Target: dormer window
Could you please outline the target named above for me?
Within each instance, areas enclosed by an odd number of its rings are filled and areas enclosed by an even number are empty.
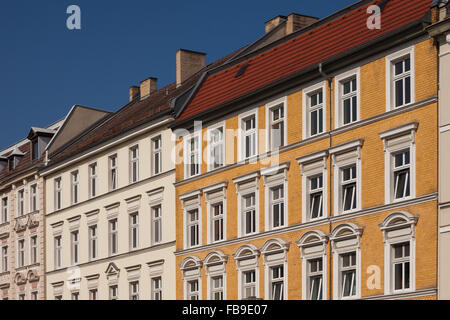
[[[15,169],[24,155],[24,153],[23,153],[16,147],[10,154],[8,157],[8,167],[10,171]]]
[[[39,150],[38,146],[39,146],[37,138],[36,140],[32,141],[32,160],[35,160],[39,158]]]
[[[51,140],[55,132],[55,130],[38,128],[32,127],[27,138],[31,141],[30,151],[32,160],[36,160],[40,158]]]

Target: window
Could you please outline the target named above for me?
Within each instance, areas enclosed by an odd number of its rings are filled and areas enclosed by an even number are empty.
[[[386,57],[387,79],[387,111],[414,103],[414,46],[402,50]]]
[[[304,89],[303,92],[303,134],[304,139],[315,136],[324,132],[326,127],[326,82],[322,82],[318,84]]]
[[[192,280],[187,282],[187,295],[188,299],[186,300],[199,300],[199,281],[197,280]]]
[[[22,267],[25,266],[25,240],[23,239],[18,241],[18,267]]]
[[[139,245],[139,215],[136,211],[136,213],[130,214],[130,248],[131,250],[138,249]]]
[[[96,289],[93,289],[89,290],[89,300],[97,300],[98,290]]]
[[[32,292],[31,293],[31,300],[38,300],[38,292],[34,292],[36,291]]]
[[[113,285],[109,287],[109,299],[112,300],[118,300],[118,287],[117,285]]]
[[[114,219],[109,221],[109,251],[110,255],[113,255],[118,253],[118,219]]]
[[[283,300],[284,298],[284,266],[276,266],[270,268],[270,294],[271,300]]]
[[[192,177],[200,174],[201,153],[200,146],[200,135],[194,135],[196,136],[186,138],[186,142],[185,149],[186,156],[185,161],[186,165],[185,174],[186,178]]]
[[[118,187],[118,170],[117,155],[113,155],[109,157],[109,187],[110,191],[116,190]]]
[[[188,243],[188,247],[194,247],[199,245],[199,231],[200,233],[199,226],[199,211],[198,209],[194,209],[187,212],[187,227]]]
[[[55,300],[63,300],[62,297],[62,295],[56,295],[55,298]]]
[[[36,138],[33,142],[32,140],[32,160],[35,160],[39,158],[39,144],[37,139]]]
[[[139,282],[137,281],[135,281],[130,283],[130,300],[139,300]]]
[[[1,249],[1,261],[2,273],[7,272],[8,272],[9,268],[8,263],[8,246],[3,246]]]
[[[54,239],[55,257],[55,269],[61,268],[62,266],[62,237],[60,236],[56,236]]]
[[[210,129],[208,132],[209,137],[209,141],[208,145],[209,149],[209,157],[208,166],[210,170],[216,169],[225,165],[225,152],[224,129],[224,125],[219,127]]]
[[[336,128],[350,124],[359,120],[360,91],[360,70],[359,68],[351,70],[335,77],[335,87],[336,93],[335,97],[336,109],[335,126]]]
[[[58,178],[54,180],[55,192],[55,210],[60,210],[62,207],[62,179],[60,178]]]
[[[242,205],[243,209],[243,234],[246,235],[256,233],[256,195],[255,193],[251,193],[246,195],[242,197],[243,203]]]
[[[222,300],[224,299],[223,294],[223,276],[216,276],[211,278],[211,300]]]
[[[356,252],[353,252],[340,255],[339,264],[340,262],[340,271],[339,276],[341,280],[341,288],[342,298],[344,298],[356,296]]]
[[[356,178],[356,165],[354,165],[349,167],[341,169],[341,176],[342,200],[341,198],[342,204],[342,212],[351,211],[357,208],[357,198],[356,183],[357,185]]]
[[[241,125],[243,133],[243,137],[242,144],[243,147],[241,155],[242,159],[247,159],[257,155],[257,132],[256,115],[254,114],[242,119]]]
[[[137,146],[133,146],[135,147],[130,148],[130,183],[134,183],[138,181],[139,179],[139,147]]]
[[[243,295],[243,299],[253,298],[256,297],[256,271],[254,270],[250,270],[242,273],[243,279],[243,291],[242,289]]]
[[[410,242],[406,242],[392,245],[392,273],[393,277],[392,282],[394,285],[394,291],[410,289]]]
[[[268,140],[267,151],[271,150],[274,151],[278,149],[286,144],[285,129],[286,129],[285,118],[285,112],[286,98],[282,98],[267,105]]]
[[[152,243],[153,245],[161,243],[162,239],[162,209],[161,205],[159,205],[152,208]]]
[[[97,226],[95,225],[90,227],[89,228],[89,256],[91,260],[97,259],[98,255],[98,243]]]
[[[79,300],[79,292],[74,292],[72,293],[71,294],[71,300]]]
[[[394,163],[393,164],[394,199],[400,199],[407,198],[411,195],[410,188],[410,150],[406,150],[400,152],[394,153],[392,159]]]
[[[161,174],[162,170],[162,142],[161,135],[157,137],[152,139],[152,161],[153,175]]]
[[[79,231],[74,231],[72,232],[71,233],[71,261],[72,265],[75,265],[79,263]]]
[[[35,212],[38,210],[37,205],[37,185],[35,184],[30,187],[30,213]]]
[[[212,233],[212,238],[213,242],[215,242],[220,241],[224,239],[224,209],[223,204],[222,202],[211,205],[211,209],[212,215],[211,228],[213,235]]]
[[[1,222],[3,223],[7,223],[9,219],[8,216],[8,198],[6,197],[2,199],[1,217]]]
[[[162,279],[161,277],[151,278],[152,285],[151,283],[152,292],[151,294],[152,300],[162,300]]]
[[[285,226],[284,193],[284,185],[270,188],[270,210],[271,228],[277,228]]]
[[[89,165],[89,192],[90,198],[93,198],[97,196],[97,163],[96,163]]]
[[[323,176],[321,175],[309,178],[309,220],[319,219],[323,217]]]
[[[72,203],[73,205],[78,203],[79,201],[79,172],[77,171],[75,171],[71,173],[71,195]]]
[[[20,294],[19,293],[18,300],[24,301],[26,298],[25,294]]]
[[[322,258],[316,259],[308,261],[308,271],[309,293],[309,300],[322,300],[323,296],[323,274],[322,276],[323,270],[323,265]]]
[[[38,263],[38,240],[36,235],[30,237],[30,264],[33,265],[37,263]]]
[[[25,211],[24,195],[24,191],[23,189],[18,192],[18,215],[19,217],[24,215]]]

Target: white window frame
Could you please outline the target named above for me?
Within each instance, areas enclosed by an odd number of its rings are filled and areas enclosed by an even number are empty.
[[[253,235],[260,232],[259,202],[260,198],[259,195],[259,179],[260,177],[259,173],[255,173],[245,176],[239,177],[233,180],[236,186],[238,205],[238,237],[241,237]],[[248,234],[244,232],[245,225],[244,208],[243,204],[244,198],[253,193],[255,194],[255,231],[254,233],[248,233]]]
[[[207,232],[207,242],[208,244],[221,242],[227,240],[227,196],[226,198],[227,190],[227,182],[223,182],[203,189],[203,193],[205,194],[205,199],[207,210],[208,231]],[[223,219],[223,226],[222,230],[223,234],[223,238],[220,240],[214,240],[214,221],[218,219]],[[221,203],[222,205],[222,215],[216,219],[214,216],[213,208]]]
[[[162,225],[163,218],[162,204],[158,204],[151,207],[151,243],[152,245],[156,245],[162,243],[162,234],[163,230]],[[159,239],[156,239],[156,229],[158,229]],[[157,211],[159,212],[159,216],[158,217],[154,216]]]
[[[137,211],[129,213],[129,247],[130,251],[138,250],[140,247],[140,232],[139,211]],[[136,233],[136,243],[133,243],[133,233],[134,229]],[[136,223],[133,223],[133,219],[134,215],[136,218]]]
[[[302,223],[320,220],[328,217],[328,167],[327,163],[328,155],[327,151],[320,152],[297,159],[299,164],[302,177]],[[310,179],[321,174],[323,184],[322,191],[322,206],[323,216],[318,218],[310,219]]]
[[[34,233],[30,235],[29,242],[29,257],[30,265],[34,265],[38,263],[39,263],[39,246],[38,241],[39,239],[36,233]],[[35,239],[35,243],[33,245],[33,239]]]
[[[2,273],[10,271],[9,270],[9,254],[8,249],[9,251],[8,245],[3,245],[0,247],[1,251],[1,259],[0,263],[1,267],[1,271]],[[5,253],[6,250],[6,255]]]
[[[336,76],[334,80],[335,84],[335,104],[336,108],[335,121],[335,128],[339,128],[345,126],[347,126],[356,122],[360,121],[361,117],[361,103],[360,70],[360,66],[351,70],[342,73]],[[354,121],[351,120],[349,124],[344,124],[344,106],[343,101],[347,98],[354,97],[352,96],[356,96],[357,104],[357,111],[356,120]],[[344,98],[343,88],[343,84],[353,78],[356,79],[356,91],[347,95]]]
[[[386,112],[407,106],[415,103],[415,55],[414,44],[412,46],[402,49],[390,55],[386,56]],[[408,55],[410,59],[410,68],[411,90],[411,102],[398,107],[395,106],[395,91],[394,74],[395,62],[403,59],[407,57]]]
[[[119,243],[118,238],[119,234],[118,229],[118,218],[108,219],[108,246],[109,256],[111,256],[115,255],[119,253]],[[115,252],[113,252],[113,244],[115,244]],[[115,229],[112,228],[113,224],[114,222],[115,224]]]
[[[287,181],[289,166],[290,166],[289,162],[261,170],[261,174],[264,180],[265,196],[265,231],[268,231],[283,228],[289,225],[288,203],[289,205],[288,196],[288,181]],[[276,201],[277,205],[278,204],[282,203],[284,208],[283,216],[284,224],[277,227],[273,227],[273,205],[272,190],[275,188],[279,188],[281,187],[283,188],[283,192],[282,199],[281,198]]]
[[[156,300],[154,301],[162,300],[163,296],[162,283],[162,276],[151,277],[151,300]],[[155,284],[159,283],[159,287],[157,288]]]
[[[287,109],[288,111],[287,104],[287,96],[284,96],[275,100],[270,102],[271,103],[266,104],[266,121],[267,125],[266,132],[266,152],[272,151],[276,151],[283,147],[287,145]],[[283,122],[283,141],[282,145],[277,148],[273,147],[273,134],[272,127],[281,122]],[[283,116],[282,120],[273,121],[272,111],[278,107],[281,107],[283,110]]]
[[[1,207],[2,205],[1,212],[1,223],[3,224],[8,222],[9,220],[9,197],[6,196],[1,198]],[[6,200],[6,204],[5,206],[5,202]]]
[[[151,165],[152,171],[152,176],[157,175],[162,173],[163,172],[162,167],[163,162],[162,161],[162,135],[154,136],[151,140],[151,151],[152,153],[151,157],[152,167]],[[159,140],[159,148],[155,148],[155,142]],[[157,162],[156,159],[157,154],[159,156],[159,160]],[[156,168],[158,166],[159,170],[160,171],[156,172]]]
[[[109,288],[109,300],[117,300],[119,299],[119,295],[118,284],[113,284],[115,285],[109,285],[108,290]],[[115,294],[114,292],[115,290]]]
[[[258,109],[254,109],[243,113],[239,115],[238,120],[238,161],[242,161],[249,160],[258,156],[259,154],[259,134],[258,127],[259,129],[258,122]],[[247,135],[245,131],[244,123],[246,119],[251,117],[255,117],[255,127],[250,134],[255,134],[255,154],[249,157],[246,157],[245,152],[246,146],[245,142],[245,138]]]
[[[180,266],[182,272],[183,284],[183,290],[184,300],[186,301],[190,300],[189,297],[189,291],[188,284],[192,281],[198,281],[198,300],[202,300],[202,282],[201,269],[202,263],[200,259],[196,257],[188,257],[183,260]]]
[[[247,244],[240,247],[233,255],[238,273],[238,300],[243,300],[244,294],[244,273],[254,271],[255,273],[255,292],[256,298],[260,298],[260,273],[259,260],[260,252],[253,244]]]
[[[184,164],[185,162],[184,171],[185,180],[186,179],[200,175],[202,172],[202,132],[195,132],[184,137],[183,142],[184,140]],[[195,155],[198,162],[198,172],[192,175],[190,170],[192,164],[191,161],[191,155]],[[191,151],[190,146],[190,141],[193,139],[198,139],[198,146],[197,150]]]
[[[63,264],[63,257],[62,253],[63,247],[62,239],[62,235],[59,234],[54,236],[54,262],[55,270],[62,268]],[[59,246],[58,243],[58,239],[59,241]]]
[[[35,212],[39,210],[38,195],[38,184],[36,183],[34,184],[32,184],[29,189],[29,212],[31,213]]]
[[[24,188],[22,189],[17,191],[17,217],[21,217],[25,215],[25,210],[26,212],[25,205],[25,190]]]
[[[72,265],[76,265],[80,263],[79,259],[80,257],[80,235],[79,230],[74,230],[70,232],[71,242],[71,263]],[[77,239],[75,241],[74,237],[75,233],[77,235]]]
[[[99,259],[98,254],[99,250],[98,249],[99,244],[98,231],[98,225],[94,224],[88,227],[89,245],[89,261],[94,261],[98,259]],[[93,234],[92,230],[95,230],[95,234]]]
[[[383,142],[385,157],[385,203],[387,204],[399,202],[415,198],[416,196],[416,145],[415,138],[418,127],[418,122],[413,122],[408,124],[385,131],[379,134]],[[395,199],[395,192],[394,167],[393,158],[396,153],[407,150],[409,148],[410,156],[410,163],[409,167],[410,171],[410,196],[399,199]]]
[[[202,208],[201,204],[202,192],[199,190],[180,196],[180,200],[182,201],[183,205],[183,231],[184,237],[183,235],[184,248],[186,249],[190,248],[194,248],[202,245]],[[190,224],[188,222],[188,213],[194,210],[198,210],[198,232],[199,244],[195,246],[190,246],[190,232],[188,232],[188,228]]]
[[[265,269],[265,300],[273,300],[272,283],[272,269],[276,267],[283,267],[283,300],[288,300],[288,260],[287,262],[288,257],[287,253],[289,249],[290,244],[278,238],[279,239],[272,239],[267,241],[260,250],[262,255]]]
[[[212,126],[208,127],[207,132],[207,151],[208,171],[212,171],[220,168],[225,166],[226,162],[226,131],[225,120],[219,123]],[[222,163],[216,168],[214,168],[215,160],[213,156],[213,151],[216,146],[220,146],[222,154]],[[222,129],[222,140],[219,142],[212,142],[212,132],[219,129]]]
[[[213,282],[214,278],[218,277],[222,277],[222,300],[227,300],[227,283],[226,264],[228,260],[228,256],[221,251],[217,250],[209,253],[204,260],[205,272],[207,279],[207,300],[214,300],[214,295],[218,290],[213,289]]]
[[[136,281],[130,281],[129,284],[129,300],[140,300],[140,281],[138,280],[134,280]],[[138,299],[133,299],[136,298]]]
[[[71,201],[72,205],[78,204],[80,200],[80,196],[79,179],[79,170],[74,170],[76,171],[71,172],[70,177],[71,175]]]
[[[27,265],[26,258],[26,243],[25,238],[22,237],[17,240],[17,267],[20,268],[21,268]],[[20,243],[24,243],[23,244],[22,250],[20,244]]]
[[[315,137],[324,133],[327,132],[327,120],[326,122],[327,116],[327,84],[325,80],[316,84],[307,87],[302,90],[302,134],[303,140],[308,138]],[[323,132],[311,136],[310,130],[311,126],[310,119],[310,96],[322,89],[323,103],[322,101],[323,117],[322,121],[323,123]]]
[[[129,183],[132,184],[140,181],[140,167],[139,162],[140,164],[139,145],[137,144],[129,148]],[[136,150],[136,156],[133,156],[133,154]],[[135,177],[136,179],[133,178]]]
[[[110,191],[114,191],[114,190],[118,189],[118,181],[119,177],[118,172],[118,154],[114,154],[108,157],[108,169],[109,175],[108,173],[109,179],[108,178],[109,189]]]
[[[97,162],[93,163],[88,166],[89,176],[89,186],[88,188],[89,192],[89,197],[90,199],[94,198],[99,195],[98,194],[98,169],[98,165]],[[93,169],[95,169],[95,173],[93,173]]]

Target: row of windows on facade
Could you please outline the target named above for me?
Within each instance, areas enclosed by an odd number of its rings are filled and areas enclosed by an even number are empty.
[[[336,92],[337,96],[338,109],[336,126],[344,126],[360,120],[360,111],[359,68],[337,78],[338,86]],[[303,107],[306,111],[303,118],[308,120],[304,123],[304,137],[312,137],[324,133],[326,125],[325,108],[325,83],[313,86],[309,89],[305,89],[303,101],[307,104]],[[391,65],[392,78],[391,79],[392,104],[396,109],[413,103],[411,57],[412,53],[392,60]],[[287,144],[286,137],[286,98],[267,104],[268,136],[268,150],[277,150]],[[240,146],[238,156],[239,160],[244,160],[258,155],[258,121],[257,112],[254,111],[240,116],[239,131],[239,142]],[[225,166],[225,125],[211,127],[208,133],[208,170],[213,170]],[[184,150],[186,150],[185,160],[185,179],[201,174],[201,139],[199,134],[194,134],[186,138]]]
[[[151,236],[151,245],[159,245],[162,241],[162,209],[161,205],[151,207],[151,228],[150,232]],[[129,251],[140,249],[140,237],[139,212],[136,212],[129,215]],[[110,257],[119,253],[119,227],[117,218],[108,221],[108,253]],[[99,245],[98,229],[97,225],[88,226],[88,248],[89,260],[99,259],[99,253],[98,255]],[[79,232],[78,230],[70,232],[70,265],[76,265],[80,263],[80,254],[81,246]],[[63,238],[61,234],[54,237],[54,261],[55,269],[62,268],[63,266]]]
[[[361,209],[361,161],[357,152],[342,155],[344,162],[339,162],[339,157],[335,157],[335,175],[336,179],[334,187],[335,215],[353,213]],[[325,157],[315,164],[302,165],[302,176],[304,191],[302,195],[303,200],[302,219],[303,223],[327,218],[327,173],[324,165]],[[415,196],[414,160],[411,156],[413,146],[409,145],[405,148],[401,148],[389,154],[389,158],[386,164],[387,175],[390,176],[386,190],[388,203],[409,199]],[[265,211],[266,231],[286,227],[288,223],[287,179],[286,174],[281,174],[278,180],[272,177],[272,182],[266,185],[266,202]],[[259,197],[258,184],[256,181],[251,187],[241,187],[237,183],[238,197],[238,236],[248,236],[259,232]],[[207,194],[207,207],[208,223],[207,227],[208,243],[226,240],[226,201],[223,195],[214,197]],[[199,200],[185,206],[185,248],[191,248],[201,245],[201,201]],[[193,201],[189,197],[185,202]]]
[[[29,238],[29,248],[27,251],[26,248],[27,244],[25,238],[20,238],[17,240],[16,261],[16,268],[20,268],[26,266],[31,266],[35,265],[39,263],[38,240],[37,235],[31,235]],[[0,255],[0,269],[2,273],[10,272],[9,259],[9,245],[4,245],[0,247],[1,250]]]
[[[151,300],[163,300],[162,276],[151,278],[151,292],[150,294]],[[140,300],[140,281],[133,281],[129,283],[129,300]],[[119,286],[116,284],[108,286],[109,296],[109,300],[119,300]],[[98,288],[94,288],[89,290],[89,300],[98,300],[99,298]],[[80,291],[75,291],[70,293],[71,300],[80,300]],[[63,295],[55,295],[55,300],[63,300]]]
[[[38,295],[39,295],[37,291],[31,291],[29,299],[32,300],[38,300]],[[17,300],[27,300],[27,298],[26,293],[19,293],[17,297]],[[8,296],[4,296],[2,300],[9,300]]]
[[[152,146],[151,165],[152,171],[152,175],[159,175],[162,171],[162,141],[160,136],[159,136],[151,140]],[[135,183],[139,181],[139,169],[140,165],[139,156],[139,146],[135,145],[129,149],[129,183]],[[108,180],[109,191],[115,191],[118,187],[119,174],[118,165],[118,157],[116,153],[108,158]],[[89,198],[95,198],[98,194],[98,166],[96,162],[89,165],[88,172],[89,176],[88,178],[89,184],[88,188]],[[78,204],[80,200],[79,171],[77,170],[70,174],[71,179],[70,183],[71,189],[71,205]],[[54,179],[54,202],[55,210],[59,210],[62,209],[62,191],[63,185],[61,177]]]
[[[31,213],[37,212],[39,210],[38,205],[38,184],[34,184],[29,187],[29,203],[28,212]],[[25,189],[22,189],[17,192],[17,216],[20,217],[26,215],[26,202]],[[3,197],[1,200],[1,208],[0,223],[3,224],[9,222],[10,218],[9,217],[9,205],[10,205],[8,197]]]

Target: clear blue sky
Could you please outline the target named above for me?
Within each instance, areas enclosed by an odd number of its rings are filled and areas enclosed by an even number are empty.
[[[0,120],[1,126],[0,149],[7,147],[26,136],[31,126],[43,127],[63,118],[74,104],[79,104],[114,111],[127,103],[129,86],[138,84],[142,80],[150,76],[158,78],[158,88],[175,81],[175,54],[177,49],[182,48],[205,52],[209,63],[255,40],[264,33],[264,22],[277,15],[287,15],[292,12],[315,16],[322,18],[357,1],[353,0],[268,0],[248,1],[238,0],[216,1],[193,0],[189,1],[117,0],[112,1],[100,0],[22,0],[18,1],[0,1]],[[81,30],[71,31],[66,28],[66,8],[73,3],[81,8]]]

